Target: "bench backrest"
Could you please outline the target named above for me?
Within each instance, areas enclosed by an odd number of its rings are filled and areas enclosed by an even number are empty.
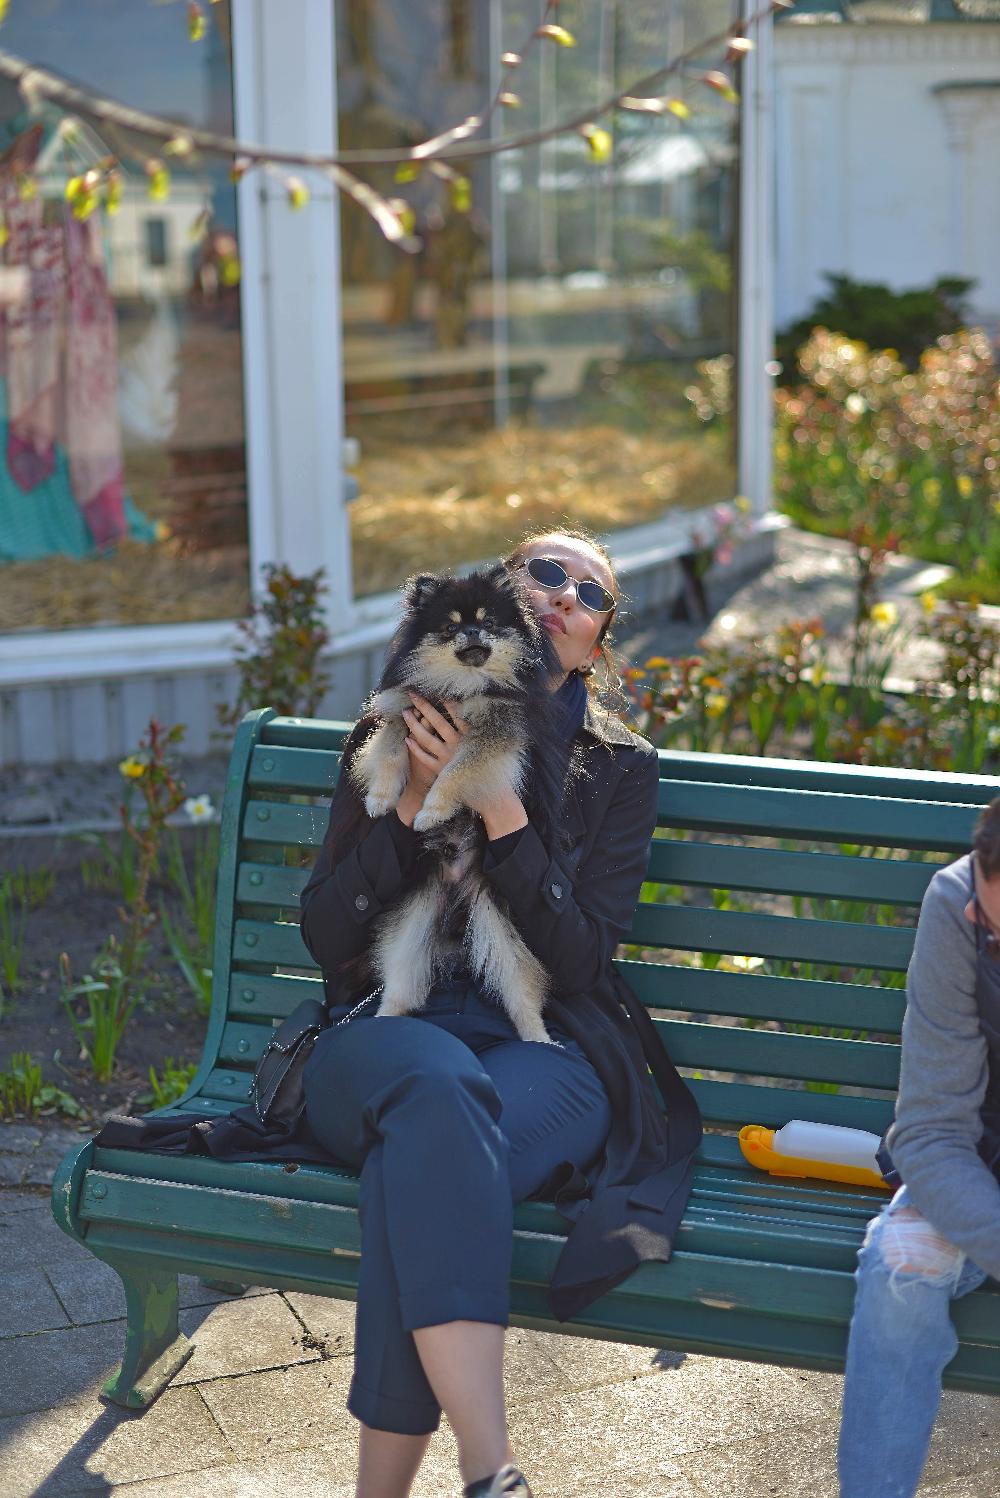
[[[918,905],[935,869],[967,850],[978,809],[1000,792],[997,779],[662,751],[659,824],[642,897],[620,964],[635,992],[654,1014],[676,1064],[691,1078],[708,1125],[732,1131],[747,1122],[774,1126],[799,1117],[880,1131],[890,1117],[898,1073],[898,1040],[904,1005],[903,986]],[[212,1006],[203,1062],[182,1106],[221,1110],[246,1100],[247,1084],[273,1026],[315,990],[319,975],[298,933],[298,898],[323,837],[347,724],[276,716],[265,710],[247,715],[237,733],[223,807]]]

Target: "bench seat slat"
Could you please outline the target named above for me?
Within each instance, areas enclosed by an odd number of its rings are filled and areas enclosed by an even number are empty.
[[[846,921],[830,921],[680,905],[663,905],[640,901],[627,940],[630,944],[740,955],[749,955],[898,971],[906,970],[914,941],[913,928],[881,927]]]
[[[659,788],[659,818],[664,825],[693,830],[779,837],[958,853],[968,849],[977,809],[962,804],[891,801],[842,793],[791,790],[679,780],[661,780]]]
[[[616,965],[639,999],[655,1013],[656,1008],[809,1024],[894,1035],[900,1032],[906,999],[902,990],[823,980],[762,976],[727,971],[690,968],[681,965],[621,960]]]
[[[882,904],[919,905],[934,873],[944,864],[706,843],[672,839],[657,839],[652,843],[647,879],[651,881],[717,888],[864,901]]]

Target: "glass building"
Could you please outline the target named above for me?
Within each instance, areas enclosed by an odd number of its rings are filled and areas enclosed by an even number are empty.
[[[284,148],[372,155],[410,147],[487,108],[474,144],[527,136],[525,145],[415,175],[375,160],[355,168],[372,187],[403,204],[422,247],[406,255],[322,175],[303,172],[312,200],[296,213],[281,172],[250,172],[235,186],[225,159],[171,158],[171,192],[157,200],[133,142],[46,104],[32,114],[14,85],[0,84],[0,187],[5,227],[0,268],[0,760],[113,757],[131,745],[151,713],[189,724],[189,748],[206,747],[213,704],[225,691],[236,627],[271,560],[325,573],[335,668],[329,712],[354,715],[392,624],[395,589],[408,573],[495,558],[525,528],[572,522],[601,533],[635,573],[683,553],[706,510],[742,491],[766,509],[768,352],[766,94],[736,106],[697,75],[723,58],[719,48],[660,88],[677,112],[615,111],[598,121],[612,136],[609,156],[575,132],[545,138],[552,124],[588,111],[739,18],[735,0],[565,0],[558,13],[577,45],[529,42],[539,8],[522,0],[304,0],[280,9],[261,0],[209,6],[206,37],[189,41],[183,5],[137,6],[129,0],[42,0],[10,10],[4,49],[111,97],[195,125]],[[112,155],[122,158],[121,210],[77,219],[65,197],[66,180]],[[764,28],[746,69],[763,68],[770,37]],[[526,52],[520,68],[504,70],[502,54]],[[501,89],[518,97],[489,111]]]

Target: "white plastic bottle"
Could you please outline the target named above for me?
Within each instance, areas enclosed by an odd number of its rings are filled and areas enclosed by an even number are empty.
[[[794,1159],[822,1161],[828,1163],[867,1169],[880,1174],[874,1155],[880,1144],[879,1136],[859,1129],[800,1120],[792,1120],[774,1133],[772,1147],[775,1152]]]

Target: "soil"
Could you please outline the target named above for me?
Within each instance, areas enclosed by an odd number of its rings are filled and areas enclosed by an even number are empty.
[[[42,1069],[43,1084],[53,1084],[71,1095],[81,1107],[80,1125],[97,1127],[111,1112],[143,1112],[154,1105],[148,1073],[152,1065],[161,1076],[168,1056],[180,1065],[200,1059],[207,1020],[172,957],[158,921],[151,932],[145,971],[149,984],[125,1029],[110,1082],[98,1083],[76,1037],[60,995],[59,955],[67,952],[75,982],[91,969],[103,941],[111,933],[122,935],[120,891],[85,881],[86,866],[103,863],[98,849],[73,836],[36,838],[0,843],[0,869],[4,872],[52,870],[56,877],[51,892],[27,915],[27,934],[18,984],[12,996],[7,993],[0,1016],[0,1071],[9,1070],[13,1053],[26,1051]],[[150,901],[155,910],[162,900],[172,920],[185,924],[183,906],[176,892],[163,878],[153,881]],[[183,829],[181,836],[190,879],[195,836],[205,836],[205,829]],[[44,1127],[47,1122],[65,1127],[66,1116],[46,1115],[32,1120]]]

